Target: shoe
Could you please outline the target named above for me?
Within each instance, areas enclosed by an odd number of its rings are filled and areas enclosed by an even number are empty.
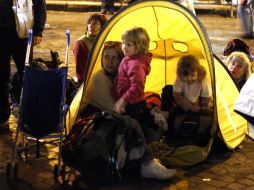
[[[102,9],[101,12],[101,14],[107,14],[107,10],[106,9]]]
[[[146,165],[143,164],[141,167],[141,177],[146,178],[152,178],[162,180],[169,179],[175,176],[176,172],[176,170],[172,169],[168,169],[164,166],[162,165],[158,159],[153,159]]]
[[[9,120],[5,121],[0,121],[0,134],[3,134],[11,132],[10,131]]]
[[[161,111],[156,107],[150,111],[151,115],[154,117],[154,121],[156,125],[158,125],[160,130],[165,131],[169,130],[168,129],[168,124],[166,119],[161,112]]]

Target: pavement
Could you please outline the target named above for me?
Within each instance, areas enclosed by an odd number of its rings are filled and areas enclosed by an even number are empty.
[[[53,168],[57,157],[58,151],[54,144],[43,145],[41,149],[41,158],[35,159],[35,149],[30,149],[30,157],[26,160],[16,159],[19,165],[18,172],[18,180],[13,178],[6,180],[6,166],[11,157],[12,147],[14,141],[15,129],[17,125],[17,121],[13,115],[10,119],[9,130],[0,129],[0,190],[55,190],[70,189],[77,190],[81,189],[112,190],[254,190],[254,141],[246,137],[241,146],[234,150],[229,150],[223,146],[216,146],[207,159],[203,162],[194,166],[186,168],[175,168],[179,171],[173,179],[164,181],[143,179],[136,173],[127,176],[120,180],[97,181],[89,180],[82,181],[78,180],[78,173],[73,174],[68,176],[70,179],[68,184],[55,183],[53,177]],[[47,23],[48,25],[44,32],[43,42],[34,48],[34,58],[40,57],[46,59],[50,58],[49,49],[58,51],[61,59],[64,60],[65,54],[65,29],[71,29],[71,50],[73,49],[73,45],[75,40],[84,33],[84,27],[87,19],[91,12],[48,11]],[[218,57],[222,57],[222,52],[228,41],[234,38],[239,38],[241,31],[239,20],[235,18],[226,17],[219,15],[202,15],[197,16],[202,23],[208,34],[213,51]],[[72,51],[69,54],[69,76],[75,76],[75,64],[74,66]],[[254,40],[250,39],[244,41],[251,47],[251,51],[253,55]],[[16,69],[12,64],[12,72]]]

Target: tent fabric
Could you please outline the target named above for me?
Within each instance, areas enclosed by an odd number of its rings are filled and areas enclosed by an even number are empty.
[[[224,64],[215,56],[215,62],[214,66],[215,66],[216,95],[218,123],[219,123],[220,130],[223,140],[229,149],[233,149],[237,147],[244,139],[247,131],[247,121],[242,117],[234,112],[234,104],[236,100],[239,95],[239,91],[231,75],[227,69],[226,69]]]
[[[233,118],[237,117],[232,108],[233,99],[238,95],[231,77],[229,75],[217,60],[213,58],[212,49],[208,37],[204,28],[198,19],[194,14],[184,7],[174,2],[161,0],[156,1],[149,0],[145,1],[139,1],[127,7],[122,9],[109,20],[107,24],[100,33],[92,49],[88,62],[88,68],[84,82],[74,99],[70,107],[70,112],[66,123],[69,128],[73,125],[79,113],[80,105],[86,105],[86,99],[85,97],[86,91],[92,80],[89,80],[95,72],[99,70],[101,66],[101,53],[104,41],[121,41],[121,35],[127,30],[135,26],[139,26],[146,29],[150,38],[150,45],[149,49],[153,54],[153,58],[151,64],[151,71],[147,78],[145,86],[145,91],[154,92],[160,94],[164,85],[173,84],[176,78],[176,66],[178,61],[181,56],[190,54],[195,56],[206,69],[208,78],[211,82],[214,113],[211,135],[215,135],[218,122],[220,126],[224,126],[223,131],[226,137],[226,142],[231,143],[228,147],[233,148],[240,144],[243,138],[244,122],[241,123],[240,133],[236,130],[228,132],[229,126],[232,122],[227,121],[230,114]],[[187,146],[179,148],[174,153],[167,157],[169,163],[177,165],[192,165],[205,159],[209,153],[212,143],[212,139],[206,147],[195,147],[195,151],[192,147]],[[224,93],[228,94],[228,87],[223,86],[223,82],[228,80],[221,81],[220,77],[229,78],[227,85],[233,89],[232,98],[224,97]],[[222,99],[216,100],[221,97],[229,101],[222,101]],[[229,137],[234,134],[238,134],[232,139]],[[230,109],[225,108],[229,103]],[[216,86],[219,79],[219,87]],[[220,94],[215,93],[217,89]],[[215,76],[217,79],[215,84]],[[227,114],[223,113],[227,110]]]

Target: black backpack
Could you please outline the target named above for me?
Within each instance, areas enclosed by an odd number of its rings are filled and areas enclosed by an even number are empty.
[[[144,144],[144,139],[142,135],[140,136],[139,130],[132,128],[131,125],[134,120],[127,116],[120,116],[111,112],[101,112],[90,118],[86,118],[78,121],[72,128],[70,132],[64,141],[64,144],[62,148],[62,156],[63,162],[81,172],[84,177],[99,179],[111,178],[113,176],[119,178],[121,178],[120,170],[123,168],[128,157],[128,152],[132,147],[139,146]],[[126,146],[122,143],[126,141]],[[120,154],[120,147],[123,146],[121,150]]]
[[[208,142],[211,136],[212,118],[212,111],[208,109],[202,109],[197,113],[191,112],[187,112],[179,114],[174,114],[174,118],[171,123],[171,125],[173,128],[171,131],[172,134],[170,135],[171,140],[173,140],[176,146],[191,145],[202,146],[200,147],[205,146]]]

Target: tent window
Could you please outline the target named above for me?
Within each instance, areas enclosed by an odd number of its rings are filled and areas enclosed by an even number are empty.
[[[156,41],[152,41],[151,43],[150,41],[149,47],[149,51],[151,51],[156,50],[158,45]]]
[[[188,48],[187,44],[180,42],[173,42],[172,44],[173,48],[175,51],[179,51],[183,53],[184,53],[188,52]]]

